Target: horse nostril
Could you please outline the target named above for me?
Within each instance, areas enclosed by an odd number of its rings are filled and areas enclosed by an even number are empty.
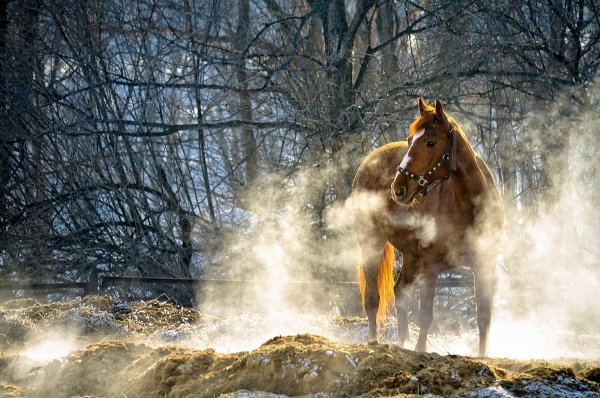
[[[396,191],[396,196],[399,198],[404,198],[406,194],[406,188],[403,186],[402,188],[401,186],[397,193]]]

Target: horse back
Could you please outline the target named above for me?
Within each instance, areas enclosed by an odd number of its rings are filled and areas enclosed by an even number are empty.
[[[397,141],[385,145],[371,152],[362,162],[359,167],[353,183],[353,191],[367,190],[372,191],[389,191],[392,182],[395,176],[397,167],[402,160],[407,150],[407,141]]]

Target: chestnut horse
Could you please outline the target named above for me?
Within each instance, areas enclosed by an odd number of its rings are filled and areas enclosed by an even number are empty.
[[[360,165],[353,184],[353,197],[362,205],[361,218],[355,221],[359,251],[359,283],[363,304],[369,323],[369,339],[377,339],[377,320],[396,302],[399,344],[403,345],[408,336],[407,308],[414,280],[420,278],[419,335],[415,350],[426,351],[427,336],[433,317],[433,302],[438,274],[453,267],[466,266],[473,270],[479,333],[479,356],[485,356],[490,325],[496,254],[495,249],[504,220],[501,197],[485,162],[475,154],[465,134],[455,121],[446,114],[440,101],[436,99],[434,108],[419,98],[418,105],[420,115],[411,125],[407,141],[394,142],[383,146],[369,154]],[[402,253],[402,266],[399,277],[394,283],[393,269],[395,257],[394,248]]]

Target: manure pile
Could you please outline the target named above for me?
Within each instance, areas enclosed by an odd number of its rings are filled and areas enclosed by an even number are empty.
[[[117,303],[106,297],[87,297],[60,303],[42,304],[32,300],[12,300],[0,306],[0,397],[240,397],[270,398],[290,396],[342,397],[347,396],[388,396],[545,397],[600,397],[600,361],[559,360],[555,361],[519,361],[507,359],[485,359],[417,353],[389,344],[372,344],[335,341],[313,334],[274,337],[253,350],[227,353],[198,348],[217,338],[219,319],[201,314],[194,310],[156,301],[133,303]],[[69,343],[63,357],[41,360],[37,356],[65,344],[66,339]],[[351,328],[363,321],[355,319],[338,318],[330,320],[344,328]]]

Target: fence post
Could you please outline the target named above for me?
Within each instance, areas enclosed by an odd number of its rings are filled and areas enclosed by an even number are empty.
[[[93,270],[90,275],[89,278],[88,282],[85,287],[84,291],[84,295],[95,295],[99,294],[99,281],[98,274],[96,270]]]

